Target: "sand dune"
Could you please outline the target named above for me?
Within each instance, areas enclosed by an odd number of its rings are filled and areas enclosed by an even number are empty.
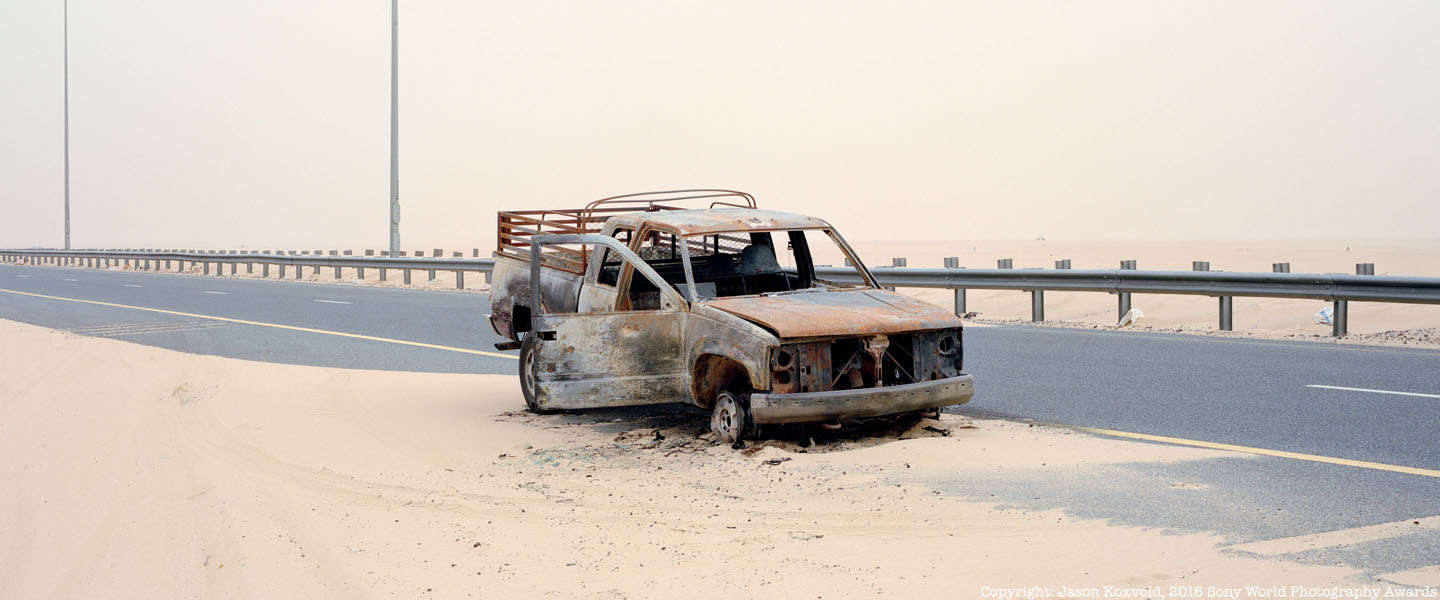
[[[969,469],[988,471],[1090,463],[1187,461],[1217,456],[1214,452],[1122,442],[998,421],[963,421],[953,416],[932,424],[950,437],[919,428],[802,447],[775,441],[740,452],[704,440],[702,417],[680,409],[631,409],[545,417],[525,413],[512,377],[353,371],[274,365],[186,354],[0,322],[0,482],[0,597],[308,597],[732,597],[739,595],[854,597],[974,597],[981,585],[1332,582],[1354,574],[1346,570],[1249,559],[1219,551],[1215,535],[1173,535],[1072,517],[1058,511],[1028,512],[950,498],[911,480]]]

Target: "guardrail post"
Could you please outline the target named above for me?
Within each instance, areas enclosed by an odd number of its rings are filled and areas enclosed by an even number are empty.
[[[436,269],[430,269],[428,273],[428,280],[432,282],[436,279]],[[433,249],[433,257],[436,258],[442,257],[443,253],[443,249]]]
[[[456,281],[456,288],[464,290],[464,271],[455,271]]]
[[[246,264],[246,269],[247,275],[253,275],[253,271],[254,263],[247,261]]]
[[[338,266],[334,266],[334,280],[340,280],[342,276],[342,267]]]
[[[1132,306],[1131,292],[1121,292],[1117,294],[1118,298],[1118,309],[1117,324],[1131,310]],[[1120,270],[1137,270],[1137,260],[1122,260],[1120,263]]]
[[[1060,270],[1067,270],[1071,269],[1071,259],[1063,259],[1055,261],[1055,269]]]
[[[262,263],[262,278],[268,278],[270,274],[270,263]]]
[[[411,269],[403,269],[403,282],[406,286],[411,284],[412,276]]]
[[[1031,290],[1032,302],[1032,322],[1042,322],[1045,320],[1044,313],[1044,290]]]
[[[238,275],[238,266],[239,264],[237,260],[236,262],[230,262],[231,270],[230,268],[231,275]]]
[[[1224,331],[1233,331],[1233,298],[1228,296],[1218,296],[1219,316],[1218,329]],[[1209,261],[1192,261],[1192,270],[1206,272],[1210,271],[1210,265]]]
[[[907,262],[906,258],[897,257],[892,259],[892,263],[891,267],[902,267],[906,266]],[[891,285],[887,285],[883,288],[890,291],[895,291],[897,290],[896,286]]]
[[[210,268],[210,264],[207,260],[207,262],[203,262],[203,274],[208,276],[209,274]]]
[[[1290,263],[1286,262],[1278,262],[1272,264],[1272,272],[1277,273],[1291,273]]]
[[[379,270],[379,282],[383,282],[387,281],[387,273],[388,269],[382,266]]]
[[[365,267],[361,266],[356,268],[357,274],[358,279],[364,281],[364,268]]]
[[[283,264],[278,265],[278,279],[284,279],[286,275],[286,266],[287,265]]]
[[[966,307],[966,290],[963,288],[953,288],[954,298],[954,312],[957,317],[963,317],[967,314]],[[959,268],[959,261],[958,257],[946,257],[944,260],[944,266],[948,269],[955,269]]]
[[[1345,337],[1348,333],[1348,301],[1342,300],[1333,301],[1332,310],[1332,337]],[[1374,263],[1357,263],[1355,270],[1356,275],[1375,275],[1375,270]]]

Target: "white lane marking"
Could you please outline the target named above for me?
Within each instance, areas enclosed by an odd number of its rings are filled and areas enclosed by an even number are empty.
[[[347,305],[352,304],[352,302],[346,301],[339,301],[319,299],[316,299],[312,301],[323,303],[338,304],[342,304]]]
[[[31,276],[20,274],[22,275],[17,275],[17,277],[22,278],[28,278]]]
[[[1304,386],[1309,388],[1359,392],[1383,394],[1406,396],[1430,398],[1435,398],[1440,399],[1440,394],[1432,394],[1409,392],[1349,387],[1312,384]]]
[[[77,279],[69,278],[65,278],[64,281],[72,282],[76,282],[78,281]]]
[[[226,295],[229,293],[227,292],[213,291],[208,291],[203,291],[203,293],[207,294],[222,295]]]
[[[130,284],[126,283],[128,284],[122,284],[126,287],[142,288],[144,286],[135,284]]]
[[[1428,517],[1312,534],[1253,542],[1232,546],[1227,549],[1268,556],[1297,553],[1316,549],[1340,546],[1348,546],[1390,538],[1440,528],[1440,515]]]

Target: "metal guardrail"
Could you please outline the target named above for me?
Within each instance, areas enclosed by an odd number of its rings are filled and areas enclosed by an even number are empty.
[[[875,267],[870,270],[880,282],[888,287],[941,288],[955,290],[955,313],[965,315],[965,289],[1028,290],[1032,295],[1032,321],[1044,321],[1044,291],[1113,293],[1118,296],[1118,318],[1122,318],[1131,306],[1131,294],[1172,294],[1213,296],[1219,299],[1219,329],[1232,330],[1234,296],[1314,299],[1332,302],[1332,334],[1337,337],[1345,335],[1348,328],[1348,301],[1440,304],[1440,278],[1333,274],[1293,274],[1288,272],[1269,273],[1197,271],[1146,271],[1127,269],[1111,270],[923,268]],[[837,282],[860,283],[860,279],[851,268],[818,267],[816,276]]]
[[[971,269],[955,266],[958,260],[948,258],[946,268],[909,268],[898,258],[895,266],[870,268],[881,284],[890,287],[954,289],[956,315],[966,315],[966,289],[1022,290],[1032,294],[1032,321],[1044,321],[1044,291],[1112,293],[1118,296],[1118,320],[1131,309],[1131,294],[1176,294],[1218,297],[1220,330],[1232,330],[1234,297],[1300,298],[1332,302],[1332,334],[1339,338],[1348,331],[1348,305],[1349,301],[1440,304],[1440,278],[1374,275],[1373,264],[1357,264],[1357,275],[1289,273],[1289,263],[1275,263],[1273,273],[1208,271],[1209,263],[1197,260],[1194,271],[1136,271],[1133,261],[1124,261],[1122,270],[1071,270],[1068,261],[1057,261],[1057,269]],[[338,280],[341,268],[354,268],[363,280],[365,268],[377,268],[382,282],[391,268],[404,272],[404,283],[410,284],[412,270],[427,270],[432,281],[437,271],[455,272],[458,288],[464,288],[464,272],[482,273],[488,283],[495,260],[484,258],[399,257],[391,256],[344,256],[337,253],[301,255],[235,251],[227,252],[0,250],[0,260],[11,263],[23,258],[50,264],[101,267],[122,263],[141,270],[171,270],[172,264],[182,271],[189,265],[201,264],[205,274],[223,275],[223,265],[229,264],[232,276],[243,263],[249,275],[257,264],[262,266],[262,276],[268,278],[270,265],[279,265],[279,278],[285,278],[287,267],[293,267],[297,280],[308,266],[318,275],[322,268],[333,268]],[[860,277],[849,267],[816,267],[818,277],[844,283],[861,283]],[[1008,267],[1007,258],[999,262]]]
[[[190,265],[200,265],[204,275],[224,276],[224,265],[230,265],[230,275],[237,275],[240,265],[245,265],[246,273],[253,274],[256,264],[262,267],[261,277],[269,277],[271,265],[278,266],[278,277],[284,280],[288,269],[292,267],[295,279],[303,277],[305,268],[312,268],[318,277],[322,268],[333,268],[335,279],[340,279],[342,268],[355,269],[359,278],[364,279],[364,270],[369,268],[378,270],[380,281],[387,281],[388,270],[401,270],[404,284],[412,284],[412,270],[427,271],[429,280],[434,280],[438,271],[455,272],[457,289],[464,289],[464,273],[481,273],[488,283],[494,263],[493,259],[471,258],[366,256],[340,255],[337,250],[329,254],[276,254],[244,251],[214,252],[58,250],[0,250],[0,260],[13,263],[22,258],[37,260],[42,264],[99,268],[122,264],[138,270],[166,271],[170,270],[185,271]]]

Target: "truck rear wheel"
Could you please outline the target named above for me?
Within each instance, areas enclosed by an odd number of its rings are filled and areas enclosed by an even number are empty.
[[[528,409],[532,412],[538,414],[555,414],[559,410],[541,408],[537,401],[537,385],[534,373],[536,365],[536,355],[535,351],[536,341],[534,335],[525,335],[521,344],[519,358],[519,378],[523,396]]]
[[[728,391],[724,391],[717,395],[713,408],[710,424],[710,429],[717,442],[734,444],[744,439],[753,429],[752,419],[749,413],[748,396]]]

